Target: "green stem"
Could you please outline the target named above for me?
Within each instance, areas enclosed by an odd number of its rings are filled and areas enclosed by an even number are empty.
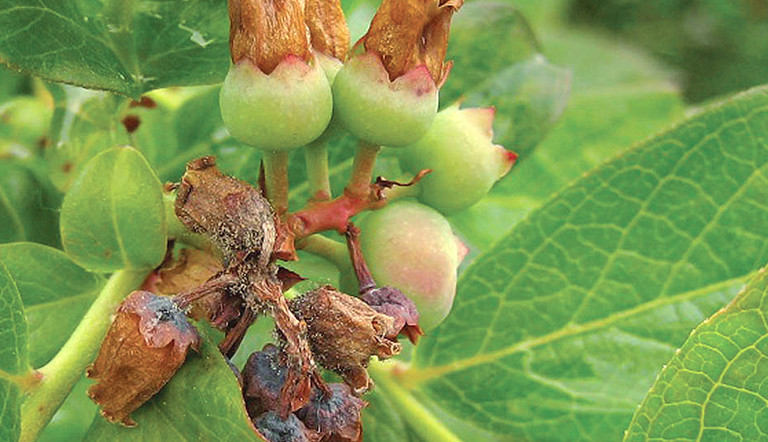
[[[317,234],[304,238],[297,246],[298,248],[305,251],[320,257],[324,258],[336,266],[339,270],[343,270],[351,268],[351,264],[346,245],[339,242]]]
[[[269,200],[276,212],[281,215],[287,212],[288,208],[288,194],[289,190],[288,169],[288,152],[284,151],[265,151],[263,156],[265,179],[267,194]]]
[[[368,195],[376,159],[381,146],[360,142],[354,158],[352,174],[349,184],[347,186],[346,191],[359,198],[363,198]]]
[[[111,316],[128,293],[140,285],[146,276],[147,271],[136,271],[122,270],[112,274],[96,299],[66,343],[52,360],[38,371],[42,378],[37,388],[32,391],[23,404],[21,414],[22,419],[21,442],[30,442],[36,439],[69,394],[75,383],[79,380],[87,366],[94,360],[101,343],[112,320]]]
[[[325,142],[314,142],[305,147],[305,156],[310,194],[310,200],[314,202],[330,200],[332,196],[330,185],[328,159],[327,148]]]
[[[404,417],[410,428],[418,434],[425,441],[460,442],[459,438],[451,431],[392,377],[390,370],[386,369],[382,363],[372,361],[369,371],[374,378],[378,387],[383,389],[387,395],[395,404],[397,410],[401,411],[400,415]]]

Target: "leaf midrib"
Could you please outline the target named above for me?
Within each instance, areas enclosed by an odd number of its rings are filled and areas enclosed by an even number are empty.
[[[499,351],[476,355],[472,357],[443,365],[422,368],[414,367],[404,371],[398,378],[406,388],[411,389],[419,385],[447,374],[490,362],[565,338],[574,336],[605,327],[639,314],[661,307],[698,297],[702,294],[724,290],[737,284],[743,284],[755,273],[751,273],[727,280],[676,295],[662,298],[592,321],[577,325],[572,325],[538,337],[524,340],[514,345]]]

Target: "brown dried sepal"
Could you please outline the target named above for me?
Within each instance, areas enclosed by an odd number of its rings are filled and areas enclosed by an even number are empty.
[[[349,46],[350,36],[341,5],[340,0],[305,0],[305,8],[306,22],[310,32],[311,45],[317,51],[345,62]]]
[[[276,239],[276,227],[272,208],[260,192],[250,185],[221,173],[216,166],[214,157],[206,156],[189,162],[179,188],[175,204],[175,213],[184,225],[193,232],[206,234],[221,249],[227,266],[234,261],[242,260],[246,256],[256,254],[255,261],[264,268],[271,259]]]
[[[412,343],[416,344],[418,340],[424,333],[419,324],[419,313],[414,303],[405,295],[399,290],[390,286],[386,286],[369,290],[362,294],[359,298],[378,312],[389,316],[394,319],[393,326],[387,331],[386,338],[396,340],[399,334],[404,334]]]
[[[366,304],[358,299],[342,293],[329,286],[323,286],[307,293],[293,300],[290,305],[297,318],[306,322],[311,348],[317,362],[322,366],[339,374],[358,395],[372,388],[373,382],[368,376],[366,369],[371,356],[376,356],[380,359],[387,359],[399,353],[402,346],[398,343],[386,338],[387,332],[392,328],[394,320],[389,316],[378,313]]]
[[[230,52],[233,63],[237,63],[243,59],[250,59],[264,74],[270,74],[280,62],[290,55],[295,55],[307,62],[311,59],[310,44],[305,21],[304,4],[303,0],[229,0],[230,36]]]
[[[447,46],[452,15],[463,5],[463,0],[384,0],[375,15],[367,33],[355,46],[362,45],[366,51],[378,53],[392,81],[419,66],[426,66],[436,84],[441,86],[450,69],[450,65],[444,62]]]
[[[129,416],[163,387],[183,364],[190,346],[198,351],[200,339],[196,331],[187,321],[184,315],[168,297],[161,297],[145,291],[137,291],[128,296],[118,309],[116,316],[102,344],[97,358],[87,371],[87,377],[98,381],[88,389],[88,396],[100,406],[102,415],[111,422],[120,422],[128,427],[136,424]]]
[[[361,410],[367,406],[367,402],[355,397],[349,387],[343,383],[328,384],[329,390],[328,394],[317,390],[308,404],[300,410],[296,414],[306,426],[318,432],[324,441],[347,442],[358,442],[362,441],[363,430],[361,418]]]

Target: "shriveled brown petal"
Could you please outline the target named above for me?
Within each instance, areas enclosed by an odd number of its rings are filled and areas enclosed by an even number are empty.
[[[290,55],[295,55],[306,61],[310,59],[310,44],[306,29],[304,10],[304,2],[300,0],[229,0],[230,34],[230,50],[233,64],[245,58],[251,60],[264,74],[270,74],[280,62]]]
[[[305,8],[306,22],[310,32],[312,46],[315,50],[343,61],[345,60],[349,46],[350,37],[349,32],[341,5],[339,0],[305,0]]]
[[[199,249],[180,249],[177,259],[169,261],[156,271],[157,277],[152,287],[147,290],[159,294],[169,295],[179,293],[201,285],[223,270],[220,260],[208,253]]]
[[[384,0],[373,19],[367,33],[358,44],[362,43],[365,50],[376,52],[380,56],[384,66],[392,80],[421,65],[426,66],[436,84],[441,85],[447,72],[444,60],[446,54],[451,17],[463,5],[463,0]]]
[[[140,291],[131,294],[122,304],[103,342],[97,358],[87,372],[87,377],[98,380],[88,391],[88,395],[101,407],[102,413],[110,422],[120,422],[128,426],[136,425],[129,415],[160,390],[171,378],[184,362],[189,347],[197,349],[199,345],[199,337],[196,331],[186,320],[184,315],[169,298],[158,296],[148,292]]]
[[[400,352],[401,348],[400,344],[384,337],[395,321],[389,316],[378,313],[366,304],[358,299],[342,293],[329,286],[325,286],[306,293],[292,301],[290,306],[297,318],[306,322],[312,351],[318,363],[328,369],[336,372],[357,392],[364,392],[372,387],[372,382],[367,374],[366,368],[371,356],[376,356],[380,359],[387,359]]]
[[[387,332],[386,337],[390,339],[395,340],[400,333],[405,334],[414,345],[420,336],[424,334],[419,324],[419,313],[414,303],[398,289],[388,286],[370,290],[361,295],[360,299],[364,301],[376,311],[394,318],[393,327]]]
[[[185,226],[194,232],[206,234],[220,247],[224,256],[226,265],[242,259],[244,255],[258,254],[255,260],[262,268],[266,267],[271,258],[275,243],[276,231],[274,216],[271,206],[258,190],[246,183],[225,175],[215,166],[215,158],[209,156],[194,160],[187,164],[187,169],[181,182],[175,204],[175,213]]]
[[[280,392],[285,382],[286,370],[285,364],[281,359],[279,347],[268,343],[262,350],[251,354],[242,372],[244,381],[243,394],[250,417],[255,418],[265,412],[278,409]]]

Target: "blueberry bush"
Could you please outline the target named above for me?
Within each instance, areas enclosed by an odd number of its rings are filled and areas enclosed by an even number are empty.
[[[527,0],[136,0],[0,1],[0,441],[131,440],[410,441],[503,440],[768,440],[768,234],[768,90],[764,86],[766,2]]]

